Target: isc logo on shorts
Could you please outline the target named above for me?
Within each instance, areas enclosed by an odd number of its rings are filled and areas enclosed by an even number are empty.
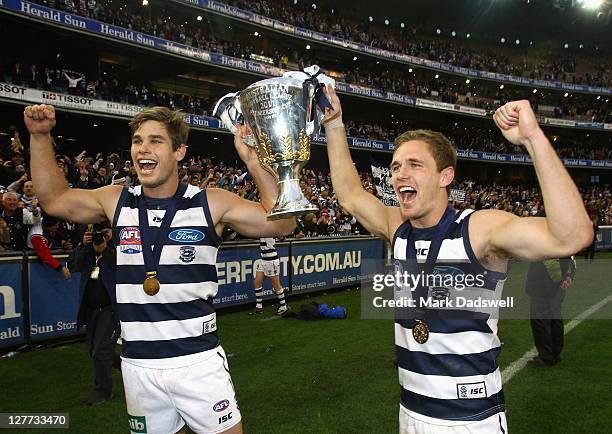
[[[135,433],[142,434],[147,434],[146,421],[144,416],[132,416],[128,414],[128,418],[130,430]]]
[[[457,394],[459,399],[470,399],[485,398],[487,397],[485,381],[481,382],[460,384],[457,384]]]
[[[125,227],[120,231],[119,238],[119,248],[121,253],[130,254],[136,254],[141,252],[142,250],[140,231],[138,227]]]

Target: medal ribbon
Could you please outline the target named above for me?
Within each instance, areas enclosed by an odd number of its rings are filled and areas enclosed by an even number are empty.
[[[410,228],[408,236],[407,251],[407,260],[414,260],[414,265],[408,264],[410,269],[415,270],[417,274],[423,270],[426,277],[434,269],[439,252],[444,239],[447,233],[456,225],[454,221],[456,216],[456,210],[449,204],[443,216],[437,225],[435,232],[430,244],[425,264],[421,266],[417,261],[416,242],[412,226]],[[427,295],[428,288],[422,283],[413,291],[418,301],[419,310]]]
[[[147,277],[156,275],[163,246],[163,241],[167,234],[172,221],[178,209],[184,200],[183,195],[186,190],[187,186],[180,183],[178,188],[166,210],[154,244],[151,243],[151,233],[148,221],[148,212],[144,192],[141,188],[141,194],[138,198],[139,224],[143,257]]]

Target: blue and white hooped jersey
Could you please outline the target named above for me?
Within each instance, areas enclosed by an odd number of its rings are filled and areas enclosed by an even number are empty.
[[[146,276],[140,235],[138,202],[143,199],[141,186],[123,189],[115,214],[113,225],[113,236],[117,254],[117,312],[121,325],[124,347],[123,356],[130,359],[151,359],[165,360],[199,353],[218,347],[218,340],[215,310],[211,301],[218,291],[216,264],[217,253],[221,240],[215,230],[208,205],[206,192],[189,184],[184,194],[182,203],[175,215],[165,238],[157,271],[160,289],[153,297],[143,291],[143,282]],[[151,239],[154,243],[167,206],[172,199],[162,199],[146,198]]]
[[[395,341],[401,391],[401,404],[415,417],[441,419],[453,424],[469,421],[478,421],[505,410],[501,376],[497,361],[501,348],[497,332],[497,318],[481,312],[447,309],[443,315],[435,307],[428,309],[425,322],[430,334],[426,342],[418,343],[413,336],[414,316],[402,315],[401,308],[396,308]],[[432,274],[439,268],[446,274],[450,268],[455,275],[479,275],[482,279],[478,288],[461,288],[467,291],[471,289],[491,294],[500,299],[507,274],[485,269],[476,258],[470,243],[468,229],[469,218],[473,210],[465,210],[456,216],[454,228],[444,237]],[[392,244],[395,261],[407,260],[408,252],[408,233],[412,230],[418,262],[424,262],[436,228],[410,228],[409,222],[404,222],[396,232]],[[443,293],[445,297],[457,296],[457,287],[428,287],[428,296]]]
[[[262,260],[271,261],[278,259],[278,255],[277,251],[275,247],[275,238],[260,238],[260,252]]]

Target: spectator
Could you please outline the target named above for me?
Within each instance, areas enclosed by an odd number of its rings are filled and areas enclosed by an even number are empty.
[[[25,249],[27,245],[27,237],[30,226],[40,221],[41,217],[40,210],[37,206],[31,211],[25,208],[18,207],[19,200],[16,193],[10,191],[3,194],[2,202],[2,210],[0,216],[6,223],[8,227],[10,240],[3,246],[8,250],[20,251]]]

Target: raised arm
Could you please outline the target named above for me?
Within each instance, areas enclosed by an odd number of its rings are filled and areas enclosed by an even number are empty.
[[[207,190],[212,217],[217,227],[218,234],[226,224],[242,235],[254,238],[277,236],[286,236],[294,231],[296,224],[295,218],[282,219],[270,221],[267,220],[267,212],[273,208],[278,194],[277,178],[259,164],[255,149],[245,144],[243,138],[247,133],[246,127],[238,124],[238,130],[235,136],[235,146],[240,157],[246,165],[248,172],[254,180],[260,193],[261,203],[254,202],[241,198],[237,195],[224,190],[215,188]]]
[[[333,187],[340,205],[357,219],[370,233],[388,240],[392,239],[394,230],[401,222],[399,209],[386,206],[363,188],[361,180],[352,160],[349,150],[344,125],[342,121],[342,108],[338,97],[335,91],[331,86],[326,86],[326,93],[332,105],[332,109],[327,109],[323,121],[325,127],[328,155]]]
[[[100,222],[107,218],[112,221],[113,216],[122,188],[118,186],[108,186],[95,190],[69,189],[67,181],[58,167],[55,160],[50,132],[56,123],[54,107],[47,105],[35,105],[26,107],[24,111],[24,122],[30,133],[30,151],[32,180],[36,188],[37,197],[44,210],[51,215],[78,223],[95,223]]]
[[[546,218],[522,218],[499,211],[480,211],[473,216],[474,228],[489,226],[484,238],[487,243],[487,249],[497,256],[527,260],[537,260],[566,257],[574,254],[590,244],[593,238],[592,225],[576,186],[540,127],[528,101],[524,100],[507,103],[496,111],[493,119],[506,139],[512,143],[524,145],[532,159],[543,196]],[[486,225],[477,224],[486,221]]]

